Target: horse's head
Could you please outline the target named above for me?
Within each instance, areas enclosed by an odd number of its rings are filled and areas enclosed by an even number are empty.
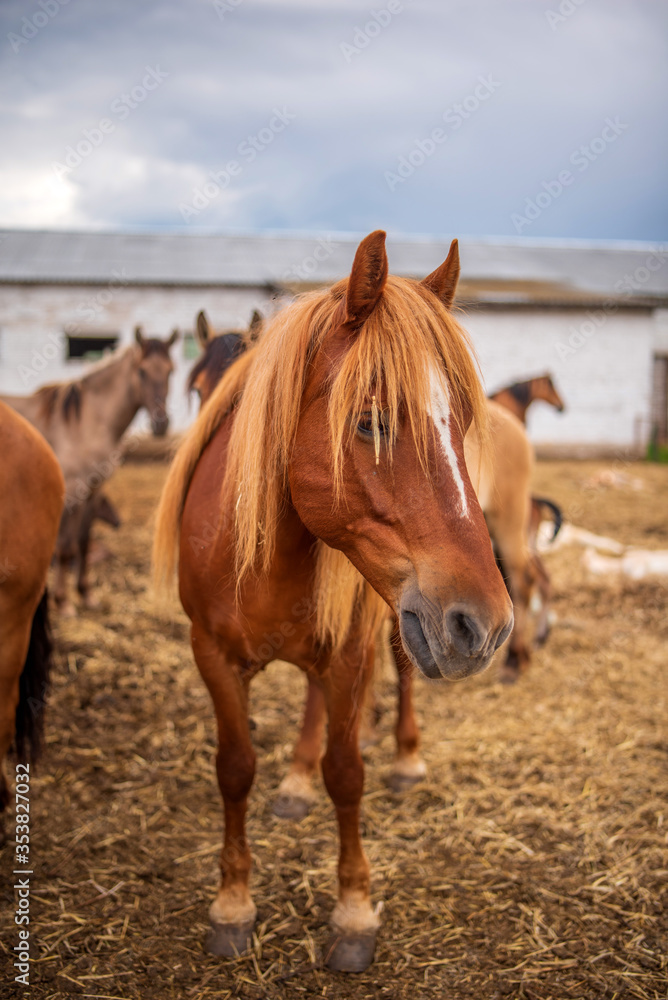
[[[565,405],[554,384],[552,376],[548,374],[533,379],[533,398],[542,400],[548,403],[554,407],[560,412],[564,411]]]
[[[308,530],[347,557],[398,615],[404,647],[414,664],[428,677],[460,678],[483,670],[512,628],[512,606],[494,558],[488,531],[465,465],[463,439],[472,420],[484,421],[482,392],[464,333],[449,312],[460,270],[456,241],[445,263],[421,283],[389,277],[383,232],[374,232],[359,245],[349,279],[331,289],[329,315],[313,317],[322,330],[313,337],[288,476],[292,502]]]
[[[140,350],[134,376],[136,381],[135,388],[140,407],[145,407],[149,415],[154,436],[165,436],[169,425],[169,419],[166,406],[170,376],[174,368],[169,353],[170,349],[179,337],[178,331],[174,331],[166,341],[156,338],[145,338],[138,326],[135,332],[136,341]]]
[[[189,375],[187,384],[189,390],[198,392],[201,404],[206,402],[230,364],[252,344],[257,337],[263,322],[261,314],[255,309],[247,331],[229,331],[219,334],[214,332],[204,312],[200,311],[197,317],[196,326],[197,338],[202,348],[202,353]]]

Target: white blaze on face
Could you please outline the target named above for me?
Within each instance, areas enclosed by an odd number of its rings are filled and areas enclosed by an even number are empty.
[[[465,485],[451,437],[451,413],[447,389],[443,377],[437,369],[432,368],[430,375],[431,415],[435,425],[444,455],[451,470],[454,482],[459,494],[460,502],[460,517],[469,517],[468,502]]]

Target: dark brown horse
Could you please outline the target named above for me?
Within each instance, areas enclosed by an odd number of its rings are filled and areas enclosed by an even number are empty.
[[[77,589],[84,606],[96,606],[90,593],[87,556],[96,495],[102,485],[122,462],[123,452],[120,440],[139,410],[145,408],[149,414],[153,433],[157,436],[165,435],[169,424],[166,408],[169,380],[173,367],[169,353],[178,336],[176,330],[169,339],[145,338],[138,327],[134,345],[93,366],[78,380],[44,386],[29,396],[3,396],[3,400],[27,419],[42,433],[55,452],[65,476],[66,497],[56,550],[58,569],[54,595],[56,605],[62,613],[74,614],[75,610],[67,595],[67,571],[73,562],[78,562]]]
[[[263,316],[255,309],[247,331],[228,331],[217,334],[213,331],[204,312],[200,310],[196,322],[197,338],[202,348],[202,353],[190,373],[187,384],[189,390],[198,392],[202,403],[209,397],[231,363],[238,357],[257,339],[263,324]]]
[[[556,389],[551,375],[547,373],[521,382],[516,382],[491,394],[489,398],[504,406],[513,413],[526,425],[526,414],[529,407],[534,401],[541,400],[546,402],[554,407],[560,412],[564,411],[565,405]]]
[[[212,696],[219,726],[218,777],[225,810],[225,839],[221,857],[222,884],[210,910],[213,931],[209,946],[217,954],[231,955],[248,946],[256,912],[248,887],[251,859],[243,821],[256,763],[247,718],[249,682],[276,654],[303,669],[323,690],[329,721],[322,773],[336,810],[340,833],[339,896],[332,918],[334,937],[326,955],[330,967],[353,971],[365,968],[372,959],[380,919],[370,900],[370,874],[358,831],[364,770],[358,746],[359,707],[372,670],[375,638],[390,606],[398,618],[401,644],[411,662],[429,677],[456,679],[481,671],[512,628],[512,606],[496,565],[485,522],[466,470],[462,441],[471,422],[485,426],[484,401],[466,337],[448,310],[456,282],[456,253],[421,283],[388,276],[384,232],[374,232],[359,245],[350,277],[328,290],[304,295],[272,320],[260,344],[235,361],[205,405],[173,462],[159,508],[154,551],[157,578],[170,578],[179,546],[180,596],[192,624],[192,644],[196,662]]]
[[[29,774],[29,764],[36,759],[40,748],[44,706],[51,653],[45,588],[48,569],[56,540],[65,492],[63,477],[57,460],[41,435],[22,417],[0,402],[0,442],[4,488],[0,504],[0,843],[3,837],[2,814],[9,800],[9,790],[3,766],[9,747],[14,739],[21,775]]]

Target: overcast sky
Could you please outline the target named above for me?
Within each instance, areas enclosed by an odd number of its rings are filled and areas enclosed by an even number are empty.
[[[319,0],[68,0],[5,0],[0,6],[2,145],[0,151],[0,225],[40,228],[152,228],[208,230],[368,231],[379,226],[395,233],[642,240],[668,239],[668,4],[660,0]]]

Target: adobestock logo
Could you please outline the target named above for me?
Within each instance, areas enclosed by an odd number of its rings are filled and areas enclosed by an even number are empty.
[[[572,186],[577,176],[569,169],[562,169],[556,178],[542,183],[542,189],[531,198],[525,199],[524,214],[516,213],[511,214],[511,221],[518,234],[531,225],[553,202],[561,197],[567,187]],[[629,126],[617,117],[606,119],[601,134],[571,152],[568,162],[582,173],[606,151]]]
[[[247,136],[236,148],[237,155],[245,162],[236,159],[228,161],[219,171],[210,171],[206,181],[194,189],[189,203],[180,203],[178,209],[183,221],[189,222],[198,215],[230,185],[232,178],[241,176],[245,167],[250,164],[273,143],[275,139],[298,116],[284,107],[282,109],[274,108],[272,116],[266,126],[262,128],[254,135]]]
[[[20,49],[36,36],[42,28],[49,24],[58,13],[62,7],[68,4],[70,0],[38,0],[38,6],[40,10],[34,12],[30,17],[24,16],[21,21],[22,26],[20,34],[9,32],[7,38],[14,53],[18,53]]]
[[[77,143],[66,147],[63,162],[53,161],[51,165],[52,169],[59,180],[73,171],[101,145],[107,135],[114,133],[116,129],[116,123],[109,118],[100,119],[96,127],[82,129],[82,137]],[[136,84],[129,92],[124,92],[111,102],[110,111],[119,122],[128,118],[132,111],[145,101],[149,94],[160,86],[169,74],[158,67],[145,66],[146,72],[140,83]]]
[[[384,178],[390,190],[394,191],[417,171],[448,139],[448,131],[440,126],[433,129],[427,137],[415,140],[412,148],[399,157],[395,169],[384,171]],[[477,85],[473,89],[462,101],[454,103],[442,113],[442,119],[452,132],[459,130],[466,121],[501,87],[501,83],[488,74],[487,76],[479,76]]]
[[[346,63],[350,64],[355,56],[359,55],[368,47],[372,40],[380,35],[382,31],[390,25],[397,14],[402,13],[405,8],[401,0],[388,0],[387,6],[370,11],[370,19],[362,26],[355,26],[352,42],[341,42],[339,46]]]

